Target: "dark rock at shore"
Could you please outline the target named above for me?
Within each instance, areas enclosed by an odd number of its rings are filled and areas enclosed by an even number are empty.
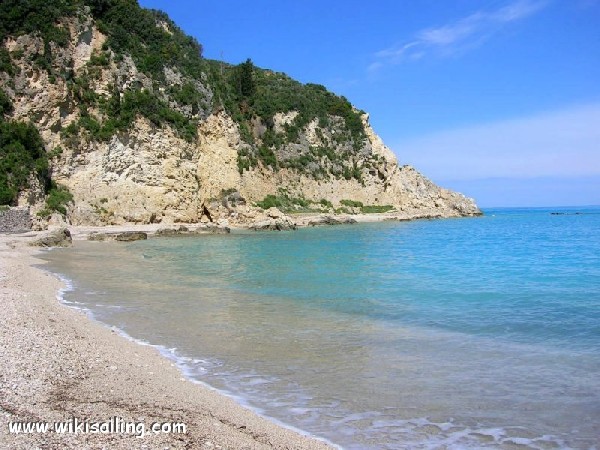
[[[344,216],[340,217],[336,217],[329,215],[323,215],[310,220],[307,225],[310,226],[331,225],[350,224],[354,224],[358,222],[353,218]]]
[[[89,234],[87,239],[90,241],[101,241],[110,240],[114,239],[114,237],[106,233],[93,232]]]
[[[88,240],[93,241],[111,241],[113,240],[125,242],[147,239],[147,233],[139,231],[126,231],[124,232],[111,233],[95,232],[91,233],[88,237]]]
[[[255,231],[281,231],[296,230],[297,228],[296,224],[290,220],[286,217],[287,218],[269,218],[265,220],[255,222],[248,228]]]
[[[190,234],[190,231],[186,226],[182,225],[176,228],[161,228],[156,231],[155,235],[158,236],[165,237],[181,235]]]
[[[231,232],[230,227],[217,225],[213,223],[209,223],[205,225],[198,227],[194,232],[194,234],[228,234]]]
[[[129,242],[129,241],[146,240],[147,238],[147,233],[138,231],[125,231],[127,232],[118,233],[115,238],[116,241]]]

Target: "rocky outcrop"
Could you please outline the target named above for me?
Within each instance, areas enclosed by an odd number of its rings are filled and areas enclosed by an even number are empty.
[[[140,240],[146,240],[148,236],[145,232],[133,231],[126,231],[128,232],[123,232],[118,234],[115,238],[116,241],[127,242],[135,241]]]
[[[168,227],[160,228],[156,231],[155,235],[157,236],[168,237],[184,235],[187,235],[191,233],[188,227],[182,225],[177,227]]]
[[[345,216],[337,216],[322,214],[309,220],[306,225],[309,226],[334,225],[349,224],[353,224],[358,222],[351,217]]]
[[[193,234],[228,234],[232,231],[227,225],[228,221],[222,221],[221,224],[215,224],[211,223],[207,224],[202,224],[196,228],[193,232]]]
[[[343,118],[329,115],[327,129],[316,118],[301,128],[296,141],[281,147],[279,156],[285,159],[307,154],[327,144],[349,153],[356,172],[352,177],[336,175],[342,157],[332,163],[324,156],[315,156],[308,166],[314,173],[283,165],[275,167],[259,163],[243,170],[238,166],[240,154],[252,150],[238,124],[222,109],[212,107],[213,94],[204,77],[189,81],[174,67],[164,67],[164,86],[156,87],[156,81],[139,71],[131,57],[113,58],[106,65],[89,67],[92,56],[102,50],[107,41],[89,15],[81,14],[63,23],[70,33],[70,43],[63,48],[53,48],[54,64],[73,71],[75,77],[94,72],[88,84],[93,94],[106,100],[115,88],[123,92],[133,86],[159,93],[191,82],[203,100],[193,108],[174,103],[170,105],[176,111],[197,119],[197,139],[187,140],[167,124],[158,125],[139,115],[128,130],[115,132],[108,140],[93,139],[85,130],[71,136],[63,131],[81,118],[82,112],[75,102],[70,81],[50,75],[32,62],[35,56],[44,52],[44,42],[38,36],[28,35],[5,39],[4,46],[15,56],[16,75],[11,79],[0,73],[0,85],[14,102],[13,119],[31,121],[39,130],[49,152],[60,147],[61,152],[54,152],[50,162],[53,180],[69,188],[74,198],[67,212],[67,223],[74,225],[111,225],[161,223],[170,226],[174,224],[227,221],[227,225],[250,225],[254,229],[293,229],[293,221],[285,216],[274,217],[253,206],[268,195],[282,194],[316,203],[326,200],[333,210],[340,207],[344,199],[371,205],[391,205],[396,211],[433,210],[443,217],[476,215],[481,213],[472,199],[436,186],[412,167],[399,165],[396,157],[370,127],[367,114],[362,116],[365,138],[359,149],[348,143],[335,147]],[[284,133],[299,115],[296,110],[273,114],[271,128],[274,133]],[[43,197],[33,191],[20,197],[21,203],[30,205],[33,215],[43,207]],[[268,126],[256,117],[252,134],[258,143]],[[319,169],[327,165],[328,171]]]
[[[291,219],[287,218],[280,218],[276,219],[268,218],[263,220],[258,220],[253,222],[249,225],[249,229],[256,231],[285,231],[296,230],[296,224]]]
[[[288,216],[283,213],[275,207],[271,207],[265,211],[265,213],[256,218],[250,225],[249,228],[256,231],[268,231],[266,230],[278,231],[295,230],[297,227],[295,222]]]
[[[42,234],[30,243],[31,246],[46,247],[69,247],[72,243],[72,238],[70,233],[67,228],[59,228],[52,230],[48,231]]]
[[[114,241],[127,242],[141,240],[145,240],[149,237],[146,232],[136,231],[126,231],[122,232],[93,232],[88,235],[88,240],[93,241]]]

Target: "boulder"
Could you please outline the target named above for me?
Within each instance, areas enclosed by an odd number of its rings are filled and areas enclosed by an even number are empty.
[[[114,240],[114,235],[111,235],[107,233],[93,232],[92,232],[88,235],[87,239],[90,241],[97,241]]]
[[[143,240],[147,239],[147,233],[138,231],[127,231],[123,232],[93,232],[88,235],[88,240],[93,241],[119,241],[126,242],[130,241]]]
[[[189,234],[190,230],[185,226],[183,225],[178,226],[180,227],[174,228],[161,228],[156,231],[156,236],[173,236],[185,234]]]
[[[307,225],[309,226],[330,225],[353,224],[358,222],[354,219],[347,216],[343,216],[335,217],[331,215],[320,215],[320,216],[310,219]]]
[[[222,201],[222,205],[229,209],[238,207],[239,206],[245,206],[247,202],[245,198],[238,192],[240,191],[234,191],[224,197]]]
[[[195,230],[194,234],[229,234],[231,230],[228,226],[219,225],[212,223],[208,223],[210,224],[205,224],[201,225]]]
[[[265,211],[266,216],[270,218],[277,219],[281,218],[286,217],[285,214],[275,207],[271,207]]]
[[[128,231],[120,233],[119,233],[115,236],[115,240],[125,242],[141,240],[146,240],[147,238],[147,233],[138,231]]]
[[[285,216],[279,218],[270,218],[253,222],[250,226],[249,229],[256,231],[266,231],[270,230],[275,231],[296,230],[297,226],[289,217]]]
[[[44,233],[30,243],[31,246],[48,247],[69,247],[72,243],[72,238],[70,233],[67,228],[58,228]]]

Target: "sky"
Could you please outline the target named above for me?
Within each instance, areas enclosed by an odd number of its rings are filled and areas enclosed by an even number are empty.
[[[249,58],[259,67],[284,72],[302,82],[323,84],[330,90],[345,97],[358,108],[368,112],[373,129],[396,154],[401,164],[410,164],[438,184],[474,197],[481,207],[600,205],[600,0],[377,0],[370,2],[351,0],[256,0],[252,2],[233,0],[138,0],[142,6],[165,11],[187,33],[193,35],[203,45],[205,57],[237,64]]]

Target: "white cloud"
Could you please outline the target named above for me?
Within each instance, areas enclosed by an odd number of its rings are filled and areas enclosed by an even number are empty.
[[[373,73],[377,71],[381,68],[383,67],[383,63],[377,61],[372,63],[367,67],[367,71],[370,73]]]
[[[393,146],[401,164],[410,164],[435,180],[464,180],[494,177],[528,178],[554,176],[565,177],[600,176],[600,103],[568,108],[553,112],[443,132],[420,138],[397,142]]]
[[[495,10],[477,12],[443,26],[421,30],[409,41],[395,45],[375,53],[376,61],[369,66],[369,73],[378,70],[388,64],[397,64],[404,61],[417,59],[427,54],[438,54],[446,56],[451,55],[476,47],[506,26],[514,22],[527,18],[542,9],[547,4],[546,0],[517,0]]]

